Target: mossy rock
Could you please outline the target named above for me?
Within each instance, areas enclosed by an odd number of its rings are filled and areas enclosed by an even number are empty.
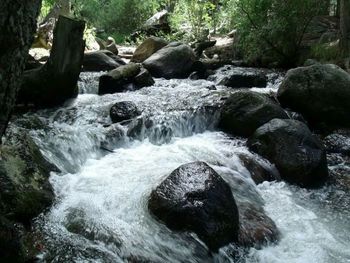
[[[25,132],[20,131],[7,140],[5,144],[0,149],[0,213],[9,219],[21,222],[27,224],[33,218],[42,212],[45,208],[51,204],[54,196],[53,191],[48,179],[51,171],[59,171],[56,167],[48,162],[43,156],[38,147],[30,136]]]

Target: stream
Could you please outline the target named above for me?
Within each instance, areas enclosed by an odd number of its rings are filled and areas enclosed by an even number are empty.
[[[97,96],[99,73],[81,73],[80,93],[77,99],[67,102],[65,106],[54,110],[43,110],[33,114],[45,123],[47,128],[30,131],[32,136],[41,149],[45,157],[60,169],[61,173],[52,173],[50,180],[56,195],[56,201],[49,211],[36,219],[35,228],[44,241],[44,250],[38,257],[40,262],[198,262],[324,263],[350,262],[350,213],[346,204],[342,204],[343,200],[350,200],[349,194],[329,185],[317,190],[307,190],[281,182],[267,182],[256,186],[237,155],[242,152],[251,155],[245,145],[245,139],[230,136],[216,129],[219,107],[234,90],[217,84],[222,77],[233,69],[227,65],[207,80],[174,80],[156,79],[155,85],[137,91]],[[206,162],[225,178],[224,174],[231,173],[243,180],[262,197],[267,215],[273,219],[281,233],[280,241],[260,249],[252,248],[243,252],[232,244],[220,249],[218,253],[210,254],[204,244],[193,234],[172,231],[151,216],[147,207],[147,200],[152,190],[179,165],[198,160]],[[117,101],[133,101],[143,113],[137,120],[120,124],[111,124],[109,109]],[[270,71],[268,87],[253,90],[266,93],[275,92],[283,76]],[[248,190],[241,195],[250,195]]]

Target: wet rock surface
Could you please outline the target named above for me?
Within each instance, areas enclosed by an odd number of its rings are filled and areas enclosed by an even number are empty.
[[[171,229],[193,231],[205,242],[210,249],[215,250],[233,241],[236,241],[238,237],[238,211],[230,188],[224,180],[209,166],[201,161],[184,165],[175,170],[152,192],[148,206],[151,212]]]
[[[130,91],[153,85],[154,81],[152,77],[146,69],[142,68],[140,64],[132,63],[127,64],[111,71],[106,74],[102,75],[99,80],[99,88],[98,93],[101,95],[111,93]]]
[[[239,91],[232,94],[226,101],[221,110],[221,114],[219,122],[219,128],[220,128],[227,132],[235,135],[246,136],[251,136],[258,127],[275,118],[287,119],[289,117],[280,106],[265,95],[256,92],[248,91]]]
[[[317,126],[325,125],[339,127],[350,127],[350,109],[349,105],[350,97],[350,75],[339,67],[329,64],[325,65],[319,64],[307,67],[303,67],[290,70],[287,74],[285,79],[281,85],[278,92],[278,99],[284,107],[287,107],[302,114],[312,125]]]
[[[192,67],[196,59],[194,52],[189,46],[178,42],[173,42],[159,50],[143,62],[143,66],[155,77],[163,77],[167,79],[176,78],[184,78],[188,77],[192,70]]]
[[[253,180],[256,184],[260,184],[266,181],[277,181],[281,180],[280,176],[277,170],[274,170],[266,164],[264,165],[260,163],[251,156],[244,154],[240,154],[239,157],[245,167],[250,173]]]
[[[141,114],[137,107],[133,102],[129,101],[121,101],[123,102],[118,102],[112,106],[111,110],[110,111],[110,116],[113,123],[115,123],[131,119],[136,117]]]
[[[249,149],[261,155],[270,161],[275,164],[282,178],[286,181],[306,187],[314,186],[322,184],[328,176],[328,172],[326,156],[326,152],[321,141],[315,137],[304,123],[294,120],[288,120],[274,119],[257,129],[253,136],[248,141],[248,145]]]

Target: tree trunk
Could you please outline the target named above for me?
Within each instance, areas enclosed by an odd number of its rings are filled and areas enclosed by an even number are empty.
[[[77,84],[78,79],[81,69],[83,60],[85,44],[83,37],[85,26],[85,22],[71,19],[66,17],[60,16],[54,30],[54,39],[50,57],[45,65],[40,68],[25,72],[23,82],[18,95],[18,103],[33,104],[37,107],[52,107],[60,105],[67,99],[76,97],[78,93]]]
[[[343,55],[347,57],[349,56],[350,48],[350,0],[341,0],[340,9],[340,28],[341,34],[340,43],[340,47]]]
[[[330,13],[330,7],[331,5],[330,0],[323,0],[322,3],[322,14],[328,16]]]
[[[20,84],[22,74],[25,66],[25,62],[28,56],[28,52],[33,40],[33,38],[36,28],[36,21],[41,5],[41,0],[32,0],[28,1],[18,0],[1,0],[0,3],[0,139],[4,135],[15,101],[18,88]]]
[[[336,9],[335,16],[339,18],[340,16],[340,10],[341,0],[337,0],[336,7]]]

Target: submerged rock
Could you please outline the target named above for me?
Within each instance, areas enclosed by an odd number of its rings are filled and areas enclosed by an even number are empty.
[[[278,99],[282,105],[300,113],[312,124],[317,126],[322,123],[333,126],[340,127],[350,127],[350,109],[349,105],[350,97],[350,75],[337,66],[329,64],[328,65],[316,64],[308,67],[302,67],[290,70],[282,83],[278,92]]]
[[[126,139],[125,136],[126,136],[124,131],[120,125],[118,124],[113,124],[108,127],[105,128],[104,132],[105,138],[101,143],[101,148],[106,151],[111,152],[116,148],[124,144]]]
[[[232,134],[242,136],[251,136],[257,128],[269,121],[275,118],[287,119],[289,117],[280,106],[265,95],[256,92],[248,91],[238,91],[230,96],[222,107],[219,123],[219,127],[225,131]]]
[[[102,95],[103,94],[122,92],[126,91],[131,90],[139,89],[146,86],[150,86],[154,84],[154,80],[153,79],[146,69],[142,69],[141,64],[132,63],[128,64],[120,67],[105,74],[100,77],[99,84],[99,89],[98,94]]]
[[[238,242],[241,246],[248,247],[253,247],[259,249],[265,245],[278,241],[280,233],[276,225],[272,219],[266,215],[262,208],[252,205],[248,203],[241,203],[243,204],[238,204],[240,216],[240,221],[239,242]]]
[[[135,86],[138,88],[147,87],[151,86],[155,84],[155,82],[148,70],[142,67],[141,70],[137,76],[135,76],[134,81]]]
[[[152,193],[149,200],[148,206],[150,210],[158,219],[162,221],[171,229],[178,230],[193,231],[205,242],[210,249],[215,251],[225,245],[238,239],[239,220],[238,210],[230,188],[228,184],[209,166],[203,162],[195,162],[180,166],[169,175]]]
[[[338,130],[333,133],[328,135],[323,139],[326,149],[328,153],[335,153],[344,154],[350,156],[350,130]]]
[[[196,57],[193,50],[188,45],[177,42],[173,42],[163,48],[159,50],[143,62],[144,67],[155,77],[163,77],[167,79],[176,78],[184,78],[188,77],[192,70],[192,66],[196,60]]]
[[[321,142],[317,137],[313,136],[311,132],[304,123],[294,120],[274,119],[257,129],[253,136],[248,141],[248,145],[249,149],[259,154],[271,162],[275,164],[282,178],[287,181],[305,187],[310,187],[320,185],[328,176],[328,172],[326,156],[326,152]]]
[[[121,101],[123,102],[118,102],[113,105],[110,110],[110,116],[112,120],[113,123],[121,122],[127,120],[134,118],[140,115],[140,112],[137,107],[133,102],[129,101]]]
[[[168,42],[161,38],[152,36],[152,37],[147,38],[142,44],[137,47],[135,51],[131,60],[133,62],[135,62],[140,63],[144,61],[156,52],[167,45],[168,45]]]

